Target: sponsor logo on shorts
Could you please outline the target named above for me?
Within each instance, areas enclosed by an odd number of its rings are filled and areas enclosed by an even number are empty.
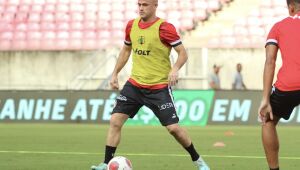
[[[127,100],[126,96],[121,95],[117,97],[117,100],[126,101],[127,101]]]
[[[163,110],[174,107],[173,103],[169,102],[171,103],[167,103],[163,104],[160,106],[159,107],[160,110]]]

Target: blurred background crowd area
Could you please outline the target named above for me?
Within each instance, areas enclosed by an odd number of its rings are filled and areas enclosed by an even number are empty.
[[[0,71],[1,77],[0,90],[13,90],[17,89],[26,90],[36,89],[47,90],[66,90],[109,89],[109,81],[113,67],[115,63],[124,40],[124,30],[128,21],[138,16],[137,11],[137,0],[0,0]],[[262,90],[262,75],[265,56],[264,51],[264,46],[267,34],[274,23],[283,19],[288,16],[285,0],[253,0],[249,1],[239,0],[159,0],[157,15],[171,23],[176,27],[189,54],[189,60],[180,72],[180,81],[176,88],[181,89],[208,89],[208,75],[212,72],[212,68],[215,64],[223,66],[219,73],[222,89],[231,89],[234,74],[236,70],[236,64],[240,62],[243,66],[242,72],[247,89]],[[121,85],[126,81],[130,73],[131,66],[129,62],[119,76]],[[171,62],[176,61],[177,55],[172,51],[170,58]],[[279,59],[277,65],[282,64]]]

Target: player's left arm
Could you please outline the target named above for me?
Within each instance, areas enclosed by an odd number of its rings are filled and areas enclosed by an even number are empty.
[[[172,24],[167,22],[163,22],[160,27],[160,37],[162,42],[168,47],[173,47],[178,54],[178,56],[177,60],[173,66],[170,72],[168,77],[169,85],[172,86],[176,85],[176,84],[178,80],[178,72],[183,65],[184,65],[188,58],[187,53],[183,45],[179,35],[176,30],[176,28]]]
[[[178,80],[178,73],[180,69],[186,62],[188,58],[187,52],[186,51],[183,45],[184,44],[180,44],[175,47],[174,48],[177,53],[178,53],[178,57],[169,74],[169,78],[168,76],[169,81],[169,85],[172,86],[176,85],[176,84]]]

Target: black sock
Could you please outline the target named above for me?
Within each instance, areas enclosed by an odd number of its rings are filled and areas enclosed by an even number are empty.
[[[115,147],[110,146],[106,145],[105,148],[105,158],[104,163],[108,164],[109,161],[113,158],[117,148]]]
[[[193,143],[191,143],[191,145],[185,148],[189,153],[193,161],[194,161],[198,160],[200,156],[199,155],[195,149]]]
[[[270,168],[270,170],[279,170],[279,167],[274,169]]]

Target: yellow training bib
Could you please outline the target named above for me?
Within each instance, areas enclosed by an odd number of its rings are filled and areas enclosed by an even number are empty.
[[[171,49],[167,47],[161,42],[159,32],[159,28],[163,20],[160,19],[153,24],[153,25],[148,28],[144,29],[139,28],[138,24],[140,20],[140,17],[134,20],[131,31],[130,36],[132,44],[132,48],[133,52],[132,59],[133,63],[132,68],[131,78],[140,84],[144,85],[148,85],[163,84],[168,82],[168,75],[170,71],[171,67],[170,59],[169,57]]]

